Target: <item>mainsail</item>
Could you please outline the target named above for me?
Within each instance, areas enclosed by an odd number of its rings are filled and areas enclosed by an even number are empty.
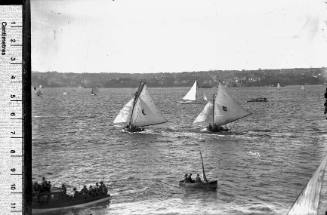
[[[118,114],[114,121],[114,124],[121,124],[125,125],[129,124],[140,127],[145,126],[159,124],[163,123],[167,121],[161,114],[155,105],[149,93],[145,84],[143,84],[139,89],[134,98],[129,101]]]
[[[210,121],[211,120],[212,122],[213,106],[212,102],[209,101],[205,106],[201,113],[200,113],[194,121],[193,124],[198,124]]]
[[[198,91],[197,87],[198,89],[197,85],[197,81],[195,81],[193,85],[189,91],[188,90],[187,94],[181,99],[191,101],[196,101],[197,97],[197,91]]]
[[[227,92],[225,88],[220,82],[219,84],[217,93],[214,104],[214,118],[213,120],[215,125],[224,125],[237,120],[245,117],[251,114],[244,109],[235,101],[233,99]]]
[[[325,157],[316,171],[302,192],[298,197],[296,201],[288,213],[288,215],[317,215],[324,214],[327,210],[327,173],[326,169],[327,165],[327,157]]]

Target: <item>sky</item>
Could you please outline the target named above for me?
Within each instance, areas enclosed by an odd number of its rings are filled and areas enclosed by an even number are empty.
[[[313,67],[327,67],[327,1],[323,0],[31,0],[32,30],[32,70],[43,72],[50,71],[88,73],[144,73],[193,71],[243,69]]]

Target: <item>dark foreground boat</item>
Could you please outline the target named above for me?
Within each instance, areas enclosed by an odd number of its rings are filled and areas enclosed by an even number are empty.
[[[259,97],[261,98],[256,98],[248,100],[247,102],[268,102],[268,99],[264,97]]]
[[[217,180],[205,182],[198,183],[196,182],[186,182],[183,180],[182,179],[179,183],[179,186],[188,189],[192,189],[209,190],[216,190],[217,188]]]
[[[58,188],[55,187],[50,189],[41,189],[41,191],[33,192],[32,207],[32,214],[42,214],[59,211],[74,209],[82,208],[101,203],[110,203],[111,196],[107,193],[107,189],[103,183],[101,186],[97,188],[92,189],[85,192],[83,190],[78,193],[75,189],[75,194],[73,195],[66,194],[66,189]]]
[[[187,175],[184,176],[187,177],[183,180],[179,181],[179,186],[189,190],[200,190],[209,191],[213,191],[217,190],[218,185],[218,181],[216,180],[211,181],[207,180],[205,173],[202,155],[201,151],[200,150],[200,155],[202,164],[202,168],[203,176],[204,181],[201,181],[200,177],[199,180],[192,180],[191,176],[190,175],[188,179]]]

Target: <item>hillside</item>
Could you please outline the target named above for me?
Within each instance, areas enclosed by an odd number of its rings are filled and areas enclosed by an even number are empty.
[[[148,73],[144,74],[136,73],[132,74],[126,73],[77,73],[41,72],[32,72],[32,84],[35,86],[41,85],[44,87],[90,87],[109,88],[132,87],[137,87],[140,80],[145,80],[150,87],[182,87],[191,86],[196,79],[201,87],[212,87],[216,85],[219,80],[231,87],[250,86],[274,86],[279,82],[282,86],[287,85],[318,84],[324,84],[323,74],[322,76],[323,68],[311,68],[307,69],[303,68],[295,68],[297,69],[259,70],[252,70],[208,71],[189,72],[175,73]]]

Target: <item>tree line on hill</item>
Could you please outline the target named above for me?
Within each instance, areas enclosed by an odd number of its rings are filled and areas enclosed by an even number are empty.
[[[139,81],[143,80],[146,81],[147,85],[151,87],[186,87],[191,86],[196,79],[198,81],[199,87],[208,88],[216,86],[219,80],[230,87],[259,86],[276,86],[279,82],[281,86],[290,85],[323,84],[325,81],[323,76],[324,68],[295,68],[293,69],[270,69],[248,70],[224,70],[188,72],[174,73],[104,73],[61,73],[53,71],[51,72],[32,72],[32,85],[37,86],[41,85],[44,87],[82,87],[89,88],[93,87],[104,88],[138,87]]]

